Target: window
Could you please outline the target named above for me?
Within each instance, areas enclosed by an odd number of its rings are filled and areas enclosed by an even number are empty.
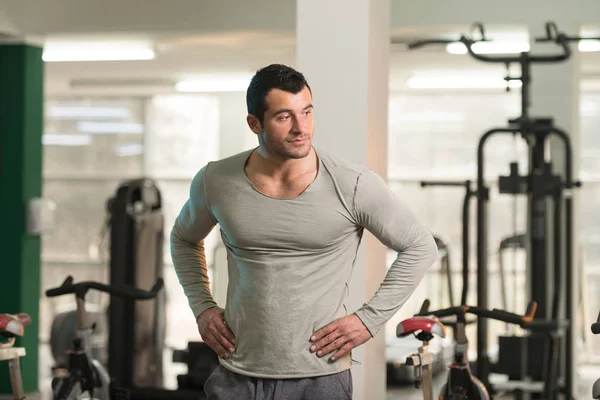
[[[393,94],[390,99],[389,150],[389,184],[393,191],[410,206],[420,220],[429,227],[434,235],[439,235],[450,243],[454,298],[458,302],[462,285],[462,241],[462,204],[465,192],[462,188],[437,187],[421,188],[420,180],[475,180],[477,144],[482,134],[490,128],[506,126],[507,120],[519,114],[519,94],[480,94]],[[580,209],[580,219],[575,222],[581,248],[573,249],[582,256],[583,275],[581,282],[583,309],[585,313],[584,330],[586,352],[591,358],[600,359],[600,345],[589,335],[589,325],[596,320],[600,307],[600,301],[593,295],[600,284],[600,215],[597,211],[600,200],[600,137],[596,129],[600,124],[600,93],[581,93],[580,122],[580,142],[574,150],[581,153],[579,172],[583,183],[575,210]],[[504,307],[499,270],[500,260],[498,248],[501,239],[526,230],[527,203],[525,198],[498,193],[498,176],[509,174],[508,164],[516,158],[527,160],[526,150],[521,139],[508,136],[491,139],[487,145],[485,178],[491,190],[489,222],[489,307]],[[439,259],[408,303],[390,322],[386,328],[388,339],[395,337],[395,328],[398,322],[415,314],[424,298],[429,298],[435,308],[448,306],[447,281],[439,271]],[[507,307],[517,311],[525,308],[525,254],[521,251],[502,251],[502,264],[505,270]],[[476,303],[476,199],[471,203],[470,284],[468,303]],[[497,335],[506,330],[502,323],[490,323],[490,347],[495,344]],[[469,333],[472,347],[476,345],[474,327]],[[388,265],[396,256],[391,250],[388,255]],[[520,165],[521,171],[525,173],[525,165]]]
[[[108,199],[114,195],[120,183],[128,179],[147,177],[155,180],[163,197],[163,211],[165,218],[163,248],[167,297],[167,320],[166,345],[182,349],[187,347],[187,342],[200,339],[185,296],[175,274],[170,255],[169,233],[175,219],[188,197],[192,178],[203,165],[219,156],[219,98],[206,95],[161,95],[148,98],[65,98],[48,99],[45,104],[44,160],[43,169],[43,195],[56,203],[55,228],[51,235],[43,236],[42,249],[42,290],[61,283],[67,275],[73,275],[75,279],[108,281],[108,269],[109,255],[106,246],[108,233],[102,234],[106,223]],[[48,299],[42,294],[40,304],[43,316],[39,330],[44,342],[49,339],[50,328],[55,315],[66,307],[74,308],[72,298]],[[218,242],[218,228],[206,239],[207,262],[212,262],[214,248]],[[104,308],[109,302],[108,295],[94,294],[89,297],[90,303]],[[41,364],[40,377],[46,386],[50,370],[47,360]],[[170,386],[176,386],[176,374],[165,374]],[[170,357],[165,357],[165,368],[172,368]],[[51,356],[42,344],[41,354]]]
[[[519,98],[517,93],[471,94],[406,94],[396,93],[391,95],[389,106],[389,186],[431,231],[449,244],[454,306],[459,303],[463,284],[462,275],[462,212],[466,189],[462,187],[420,187],[423,180],[472,182],[471,189],[476,189],[477,163],[477,150],[480,137],[490,129],[506,127],[509,120],[519,114]],[[485,146],[485,179],[490,188],[489,227],[489,287],[488,299],[490,307],[504,307],[499,272],[499,258],[494,250],[503,238],[522,232],[525,228],[526,203],[524,198],[498,194],[498,176],[509,174],[509,164],[516,159],[523,158],[526,148],[521,138],[508,134],[498,134],[489,139]],[[423,300],[430,299],[432,309],[450,306],[448,282],[438,260],[406,305],[386,326],[387,340],[393,340],[397,323],[417,312]],[[476,304],[476,200],[472,197],[470,205],[470,273],[468,302]],[[514,258],[506,254],[502,264],[509,273],[514,267],[522,274],[525,262],[521,254]],[[519,279],[515,279],[506,280],[508,296],[507,308],[514,308],[514,297],[509,296],[524,283]],[[388,254],[389,266],[397,255],[391,250]],[[498,334],[490,323],[490,340]],[[474,331],[468,333],[473,337],[472,346],[476,345]]]

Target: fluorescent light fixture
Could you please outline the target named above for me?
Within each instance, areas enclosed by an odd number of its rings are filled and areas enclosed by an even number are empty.
[[[251,80],[252,76],[246,76],[232,75],[230,76],[224,75],[222,76],[207,76],[191,80],[181,81],[176,84],[176,89],[181,92],[221,92],[242,91],[246,91]]]
[[[578,46],[579,51],[584,52],[599,52],[600,50],[600,40],[583,40],[579,41]]]
[[[126,144],[124,145],[120,145],[116,147],[116,152],[117,156],[121,157],[125,157],[139,155],[143,153],[143,145],[141,144]]]
[[[78,131],[82,133],[95,134],[144,134],[144,125],[135,123],[120,123],[98,122],[86,122],[78,122],[77,127]]]
[[[448,76],[446,77],[412,77],[408,79],[407,84],[409,88],[416,89],[497,89],[506,88],[507,83],[502,77],[466,77],[462,76],[456,77]],[[510,88],[518,88],[522,86],[522,81],[510,81],[508,84]]]
[[[477,54],[505,54],[526,52],[530,50],[530,46],[528,42],[506,41],[490,41],[488,42],[477,42],[472,45],[472,49]],[[451,43],[446,46],[446,52],[453,54],[467,54],[467,48],[462,42],[456,42],[455,43]]]
[[[598,111],[599,107],[593,102],[589,101],[585,101],[580,103],[579,114],[580,116],[591,117],[598,115]]]
[[[81,41],[66,42],[50,41],[45,44],[42,58],[46,62],[64,62],[87,61],[118,61],[141,60],[150,60],[155,58],[155,53],[153,47],[150,43],[142,41]]]
[[[422,112],[410,112],[394,113],[392,118],[396,122],[464,122],[464,113],[457,112],[441,111],[424,111]]]
[[[67,146],[89,146],[92,142],[92,137],[89,135],[58,134],[57,134],[44,134],[42,137],[42,145]]]
[[[127,108],[107,107],[75,107],[54,106],[47,108],[46,115],[50,118],[64,120],[92,118],[109,119],[126,119],[130,117],[130,112]]]
[[[585,79],[580,81],[580,88],[581,90],[590,91],[600,91],[600,79]]]

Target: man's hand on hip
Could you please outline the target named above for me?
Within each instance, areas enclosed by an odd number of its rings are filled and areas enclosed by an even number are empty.
[[[218,306],[214,306],[201,313],[197,320],[199,332],[204,342],[223,358],[228,358],[230,353],[235,352],[235,339],[233,334],[225,322],[224,317],[224,310]]]
[[[352,314],[336,320],[315,332],[310,339],[313,343],[310,348],[310,352],[316,352],[319,357],[325,356],[333,351],[338,350],[332,355],[331,360],[334,361],[345,355],[352,349],[361,345],[369,340],[372,336],[364,324],[356,314]]]

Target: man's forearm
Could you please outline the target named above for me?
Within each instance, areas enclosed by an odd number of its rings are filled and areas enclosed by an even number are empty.
[[[171,234],[171,246],[172,258],[177,276],[187,298],[196,319],[204,311],[209,308],[217,305],[210,291],[210,284],[203,240],[194,245],[182,239],[173,232]]]
[[[385,323],[392,318],[407,301],[437,258],[437,247],[431,234],[424,230],[407,249],[398,253],[397,257],[388,271],[379,289],[370,301],[362,306],[356,313],[370,332],[373,337]]]

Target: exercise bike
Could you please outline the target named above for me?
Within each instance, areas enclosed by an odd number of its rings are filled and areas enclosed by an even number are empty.
[[[597,379],[593,385],[592,390],[592,395],[593,399],[600,399],[600,378],[598,379]],[[594,335],[596,335],[600,334],[600,312],[597,318],[597,321],[591,325],[591,330]]]
[[[429,301],[425,300],[419,313],[413,317],[403,321],[397,326],[396,334],[399,338],[414,334],[417,339],[423,342],[423,346],[419,348],[418,353],[409,356],[406,361],[407,365],[413,365],[415,369],[415,386],[422,389],[425,400],[433,400],[433,387],[430,366],[432,362],[432,357],[427,351],[429,341],[436,335],[445,337],[446,326],[454,326],[455,345],[453,361],[448,367],[449,371],[447,380],[440,391],[439,400],[457,400],[461,399],[476,400],[490,400],[490,395],[485,385],[471,373],[467,354],[468,346],[468,341],[465,330],[467,322],[465,316],[468,312],[479,317],[489,318],[518,325],[523,327],[532,322],[538,303],[530,302],[525,315],[520,315],[497,309],[489,310],[478,307],[464,306],[452,307],[436,311],[428,311]],[[443,322],[438,318],[456,316],[456,322]]]
[[[16,337],[20,337],[24,335],[24,327],[30,324],[31,320],[30,315],[23,313],[14,315],[10,314],[0,314],[0,336],[7,339],[6,341],[0,341],[0,361],[8,361],[9,365],[9,373],[13,399],[16,400],[26,400],[22,383],[22,379],[20,365],[20,358],[26,355],[25,348],[19,347],[14,347]]]
[[[158,279],[150,291],[124,286],[113,286],[91,281],[86,281],[78,283],[73,283],[73,278],[69,275],[60,287],[50,289],[46,291],[46,297],[55,297],[70,294],[75,294],[78,320],[77,334],[73,342],[73,347],[69,352],[68,368],[52,380],[53,400],[74,400],[87,393],[91,399],[104,400],[127,400],[129,396],[127,390],[111,385],[110,377],[104,366],[90,355],[89,340],[94,328],[93,324],[89,324],[85,306],[85,297],[88,290],[93,289],[113,295],[129,299],[144,300],[155,298],[163,286],[163,279]]]

